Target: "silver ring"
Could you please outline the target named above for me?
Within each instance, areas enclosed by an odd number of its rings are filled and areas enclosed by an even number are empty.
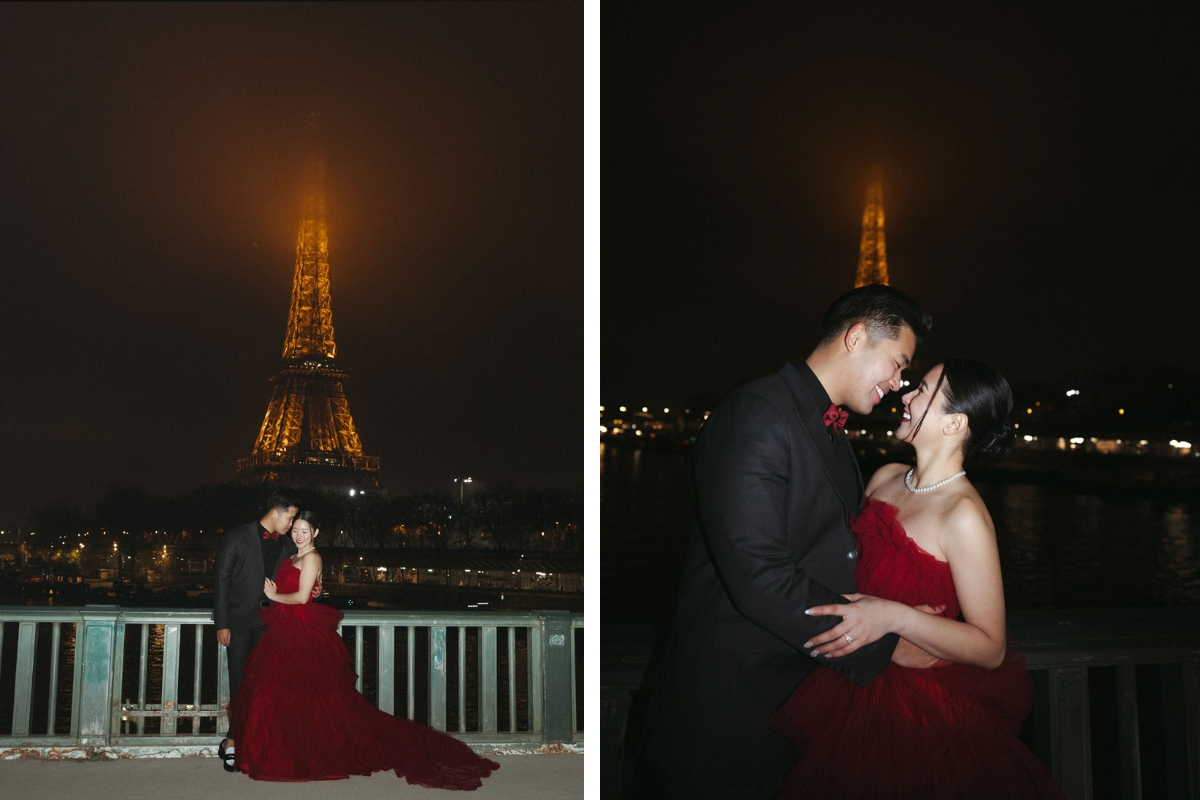
[[[850,635],[848,633],[844,635],[848,643],[852,643],[853,641]]]

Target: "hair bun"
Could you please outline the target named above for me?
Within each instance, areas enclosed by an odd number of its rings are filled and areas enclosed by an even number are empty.
[[[970,453],[970,459],[977,464],[999,461],[1014,447],[1016,439],[1014,426],[1006,422],[1002,422],[989,432],[981,436]]]

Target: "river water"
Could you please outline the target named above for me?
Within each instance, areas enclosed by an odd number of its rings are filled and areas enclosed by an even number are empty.
[[[1043,483],[975,482],[996,524],[1007,604],[1010,609],[1087,608],[1189,604],[1200,604],[1200,506],[1193,494],[1174,498],[1102,491],[1082,492]],[[692,523],[691,453],[601,445],[601,595],[602,623],[648,622],[670,619]]]

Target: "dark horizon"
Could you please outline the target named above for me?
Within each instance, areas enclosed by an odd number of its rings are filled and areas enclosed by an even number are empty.
[[[168,496],[236,478],[236,459],[250,454],[271,394],[270,377],[280,370],[300,214],[305,117],[315,109],[327,119],[328,215],[333,323],[349,406],[366,454],[382,458],[381,484],[394,492],[453,487],[453,478],[561,488],[581,486],[577,407],[582,388],[583,7],[575,4],[339,6],[5,6],[0,57],[0,159],[7,282],[0,304],[9,378],[0,406],[6,447],[0,525],[25,525],[32,510],[55,499],[87,508],[117,483]]]
[[[862,4],[850,7],[744,6],[682,16],[654,9],[611,9],[605,18],[602,322],[602,402],[672,406],[720,396],[809,353],[824,309],[853,286],[867,179],[874,167],[883,172],[890,283],[914,296],[934,317],[933,331],[916,355],[925,369],[948,357],[976,357],[1018,383],[1152,365],[1182,372],[1200,371],[1186,300],[1200,290],[1192,233],[1198,160],[1191,140],[1195,98],[1197,11],[1153,9],[1134,15],[1085,15],[1071,7],[944,7],[917,9]]]

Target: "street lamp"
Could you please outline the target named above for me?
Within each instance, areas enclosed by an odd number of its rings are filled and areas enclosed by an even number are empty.
[[[464,496],[465,484],[468,483],[473,482],[471,476],[466,478],[455,478],[454,482],[458,483],[460,487],[460,506],[464,501]]]

